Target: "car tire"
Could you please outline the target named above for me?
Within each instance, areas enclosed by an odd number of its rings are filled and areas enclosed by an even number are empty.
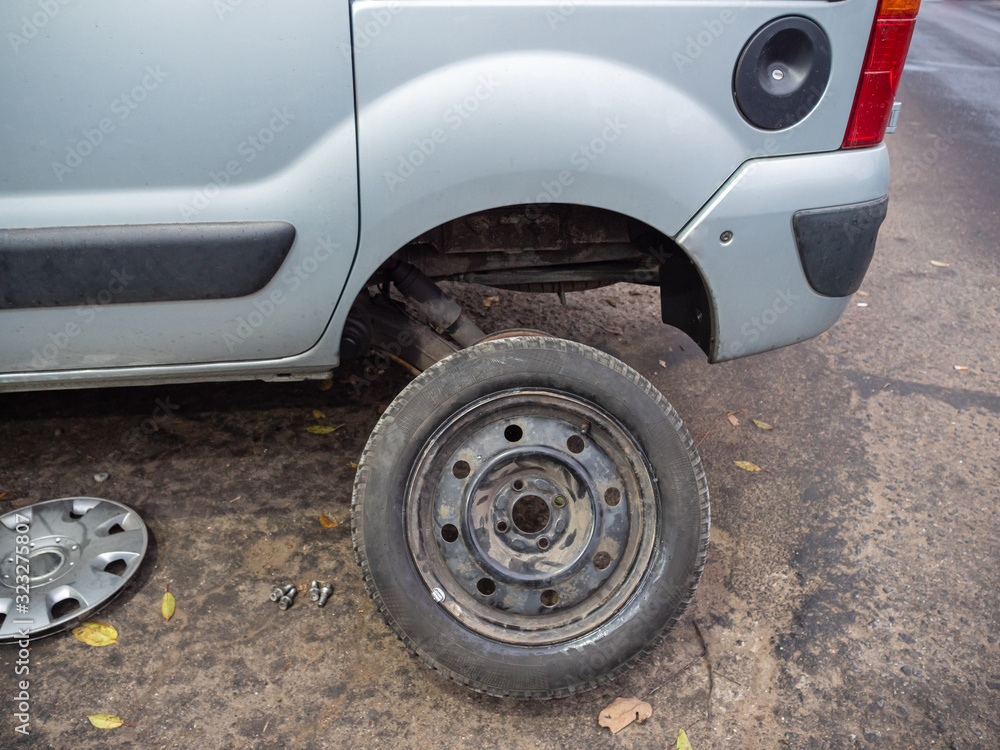
[[[622,673],[655,647],[681,616],[693,595],[707,554],[710,520],[707,481],[696,448],[673,408],[645,377],[612,356],[578,343],[546,337],[515,337],[481,343],[458,352],[423,372],[398,395],[376,424],[359,463],[352,502],[352,537],[367,591],[388,625],[409,649],[434,670],[477,691],[503,697],[554,698],[588,690]]]

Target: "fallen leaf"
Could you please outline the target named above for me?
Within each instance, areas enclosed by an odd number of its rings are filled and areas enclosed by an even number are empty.
[[[174,596],[168,591],[164,594],[161,606],[161,613],[166,620],[170,620],[174,614],[176,605]]]
[[[599,713],[599,726],[610,728],[611,733],[615,734],[634,721],[642,722],[652,715],[651,705],[636,698],[619,698]]]
[[[856,292],[857,295],[866,297],[870,296],[870,292],[860,290]]]
[[[607,332],[617,336],[623,335],[624,331],[620,328],[616,327],[609,327],[601,325],[599,327]]]
[[[331,377],[331,379],[327,379],[322,381],[319,385],[318,389],[321,391],[326,391],[331,389],[333,385],[333,381]]]
[[[665,360],[659,360],[659,365],[663,368],[665,368],[667,366]]]
[[[335,426],[315,425],[306,428],[308,433],[323,435],[332,433],[344,426],[343,424]]]
[[[732,412],[728,412],[727,415],[728,420],[734,427],[738,427],[740,423],[739,419]]]
[[[676,746],[676,750],[692,750],[692,747],[684,730],[680,729],[678,735]]]
[[[339,525],[337,521],[331,519],[324,514],[321,514],[319,519],[320,523],[323,527],[330,528],[336,527]]]
[[[485,307],[490,307],[494,305],[499,303],[499,296],[488,296],[483,298],[482,302]]]
[[[614,300],[610,299],[606,299],[605,301],[608,305],[612,307],[617,308],[617,304]]]
[[[352,461],[351,462],[350,460],[349,465],[351,468],[358,468],[359,466],[358,462]]]
[[[745,461],[734,461],[735,465],[744,470],[751,472],[760,472],[761,468],[755,464],[751,462]]]
[[[113,729],[121,726],[125,723],[121,718],[115,715],[99,714],[95,715],[88,715],[88,718],[95,727],[105,729]]]
[[[773,429],[773,426],[767,423],[757,419],[753,419],[752,421],[754,425],[763,430],[769,430]]]
[[[326,418],[326,416],[322,411],[314,409],[312,412],[314,418],[317,419],[321,419]]]
[[[954,364],[954,369],[957,371],[965,371],[969,369],[967,366],[955,365]]]
[[[118,633],[114,627],[105,623],[94,621],[86,621],[72,630],[72,634],[80,641],[94,647],[101,647],[117,643],[117,639]]]
[[[930,264],[935,267],[944,268],[950,267],[951,263],[940,262],[942,261],[930,260]]]

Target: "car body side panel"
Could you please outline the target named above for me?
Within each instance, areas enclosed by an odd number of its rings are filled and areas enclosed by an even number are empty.
[[[266,287],[246,297],[117,305],[114,286],[133,272],[124,267],[108,275],[108,292],[78,307],[0,311],[0,373],[53,371],[279,358],[308,350],[321,337],[342,290],[356,250],[358,222],[356,147],[351,60],[340,51],[350,38],[349,4],[324,0],[298,0],[294,5],[256,0],[233,4],[183,0],[145,0],[141,3],[74,3],[13,0],[5,4],[0,49],[0,95],[7,113],[0,127],[0,228],[76,227],[205,222],[286,221],[295,227],[296,239],[281,268]]]

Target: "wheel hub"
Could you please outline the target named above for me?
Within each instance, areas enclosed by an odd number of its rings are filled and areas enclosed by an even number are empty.
[[[636,586],[653,546],[656,510],[654,483],[641,451],[627,431],[609,415],[581,398],[560,392],[540,391],[505,391],[479,400],[449,419],[427,443],[412,472],[407,491],[407,527],[411,552],[429,591],[440,587],[447,595],[441,605],[466,625],[504,641],[530,643],[559,641],[591,629],[614,613]]]

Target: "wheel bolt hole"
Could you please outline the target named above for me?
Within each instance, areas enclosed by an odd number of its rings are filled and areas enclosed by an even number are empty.
[[[466,461],[460,460],[454,464],[452,469],[454,477],[461,479],[468,477],[471,472],[471,467]]]
[[[543,606],[548,607],[553,607],[559,602],[559,595],[557,591],[551,589],[543,591],[540,597],[540,600]]]
[[[545,537],[541,537],[537,543],[539,548],[544,550],[548,548],[550,543],[549,539]]]
[[[441,530],[441,535],[444,540],[449,543],[455,542],[459,536],[459,532],[456,526],[452,524],[445,524]]]
[[[477,583],[477,590],[485,596],[491,596],[496,590],[495,582],[491,579],[483,577]]]
[[[523,436],[523,430],[520,426],[513,424],[507,427],[504,432],[505,438],[510,442],[518,442]]]
[[[556,506],[560,507],[565,506],[566,500],[562,495],[555,497],[553,501]]]
[[[584,439],[577,435],[571,435],[567,441],[567,446],[570,451],[575,454],[579,454],[584,450],[585,446]]]
[[[539,532],[549,524],[550,514],[548,506],[543,499],[535,495],[525,495],[517,500],[513,505],[511,514],[514,525],[522,532],[530,534]]]
[[[609,553],[601,551],[594,555],[593,559],[593,563],[596,569],[603,570],[609,566],[611,562],[611,557]]]
[[[499,533],[504,533],[508,531],[508,525],[505,521],[501,521],[496,524],[496,531]]]
[[[604,499],[607,505],[612,506],[617,506],[621,500],[621,493],[616,487],[609,487],[604,494]]]

